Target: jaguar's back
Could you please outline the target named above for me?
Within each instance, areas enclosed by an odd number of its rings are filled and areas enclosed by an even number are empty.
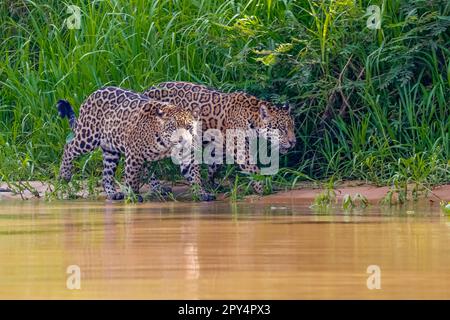
[[[138,111],[147,105],[153,108],[163,103],[159,102],[151,101],[145,96],[123,89],[115,87],[106,87],[96,91],[87,98],[80,108],[79,118],[76,123],[76,132],[81,133],[78,135],[82,140],[79,145],[87,144],[87,150],[99,145],[112,151],[116,151],[125,152],[125,137],[127,132],[132,124],[136,123],[137,119]]]
[[[158,101],[168,102],[185,108],[191,112],[195,118],[202,121],[203,130],[212,129],[222,129],[225,125],[225,119],[229,116],[231,104],[231,98],[228,94],[209,88],[209,87],[188,82],[165,82],[149,89],[142,94]]]

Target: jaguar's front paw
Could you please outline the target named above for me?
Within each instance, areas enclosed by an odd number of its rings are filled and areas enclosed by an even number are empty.
[[[214,190],[218,189],[218,188],[222,186],[218,183],[212,180],[211,179],[208,183],[209,188],[210,188]]]
[[[110,196],[109,197],[110,200],[123,200],[125,198],[124,193],[120,192],[117,192],[115,193]]]
[[[210,193],[205,193],[207,192],[203,193],[202,193],[199,198],[201,202],[202,201],[212,201],[216,199],[215,195]]]
[[[165,186],[161,186],[160,188],[156,190],[159,194],[163,196],[167,196],[172,193],[172,188],[170,187]]]
[[[254,181],[252,184],[254,192],[259,195],[262,196],[264,193],[264,184],[263,186],[262,182],[258,181]]]

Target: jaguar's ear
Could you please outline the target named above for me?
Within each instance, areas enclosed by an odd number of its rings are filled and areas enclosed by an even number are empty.
[[[193,109],[191,113],[194,120],[195,121],[199,121],[201,120],[200,117],[199,109]]]
[[[158,107],[155,112],[156,116],[161,117],[163,117],[164,113],[162,109]]]
[[[260,107],[260,115],[262,120],[264,121],[268,121],[270,118],[270,113],[267,105],[263,104]]]
[[[163,107],[159,106],[158,106],[155,111],[155,115],[159,118],[163,119],[167,118],[167,113],[166,111]]]
[[[290,104],[287,102],[283,105],[283,109],[287,110],[288,112],[289,113],[290,113],[292,109]]]

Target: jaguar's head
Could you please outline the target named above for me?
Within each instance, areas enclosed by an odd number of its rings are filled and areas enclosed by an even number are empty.
[[[196,133],[196,122],[191,112],[182,107],[181,107],[165,103],[158,107],[155,113],[159,120],[160,126],[159,131],[160,129],[159,135],[163,141],[164,144],[168,146],[172,146],[178,143],[191,143],[195,133]]]
[[[261,120],[263,124],[262,129],[277,130],[279,135],[279,147],[280,153],[285,154],[292,148],[296,145],[296,141],[294,126],[294,120],[292,114],[291,116],[290,107],[286,105],[279,107],[272,105],[273,104],[262,102],[259,107]]]

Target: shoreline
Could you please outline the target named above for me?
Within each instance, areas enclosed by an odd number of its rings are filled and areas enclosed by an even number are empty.
[[[313,203],[316,197],[326,189],[317,187],[311,184],[307,184],[296,189],[282,191],[284,190],[276,191],[272,194],[261,197],[254,195],[244,196],[244,200],[258,201],[256,199],[274,203],[281,202]],[[388,186],[379,187],[358,181],[346,181],[332,189],[335,193],[337,202],[341,202],[346,195],[354,196],[360,194],[365,197],[370,204],[378,204],[387,194],[392,189]],[[32,191],[26,190],[19,194],[11,191],[6,183],[0,183],[0,200],[4,201],[13,200],[17,200],[44,199],[45,193],[52,191],[52,186],[48,183],[36,181],[21,182],[26,183],[35,191],[39,193],[39,197],[35,196]],[[450,201],[450,184],[446,184],[433,187],[432,192],[428,192],[428,197],[420,197],[435,202]],[[175,196],[185,198],[189,201],[189,187],[186,185],[176,185],[172,187]],[[85,190],[77,193],[79,199],[88,198],[89,194]],[[223,193],[217,195],[217,200],[227,200]],[[104,192],[99,192],[99,201],[103,201],[105,198]],[[148,192],[148,187],[144,186],[141,190],[142,195]]]

